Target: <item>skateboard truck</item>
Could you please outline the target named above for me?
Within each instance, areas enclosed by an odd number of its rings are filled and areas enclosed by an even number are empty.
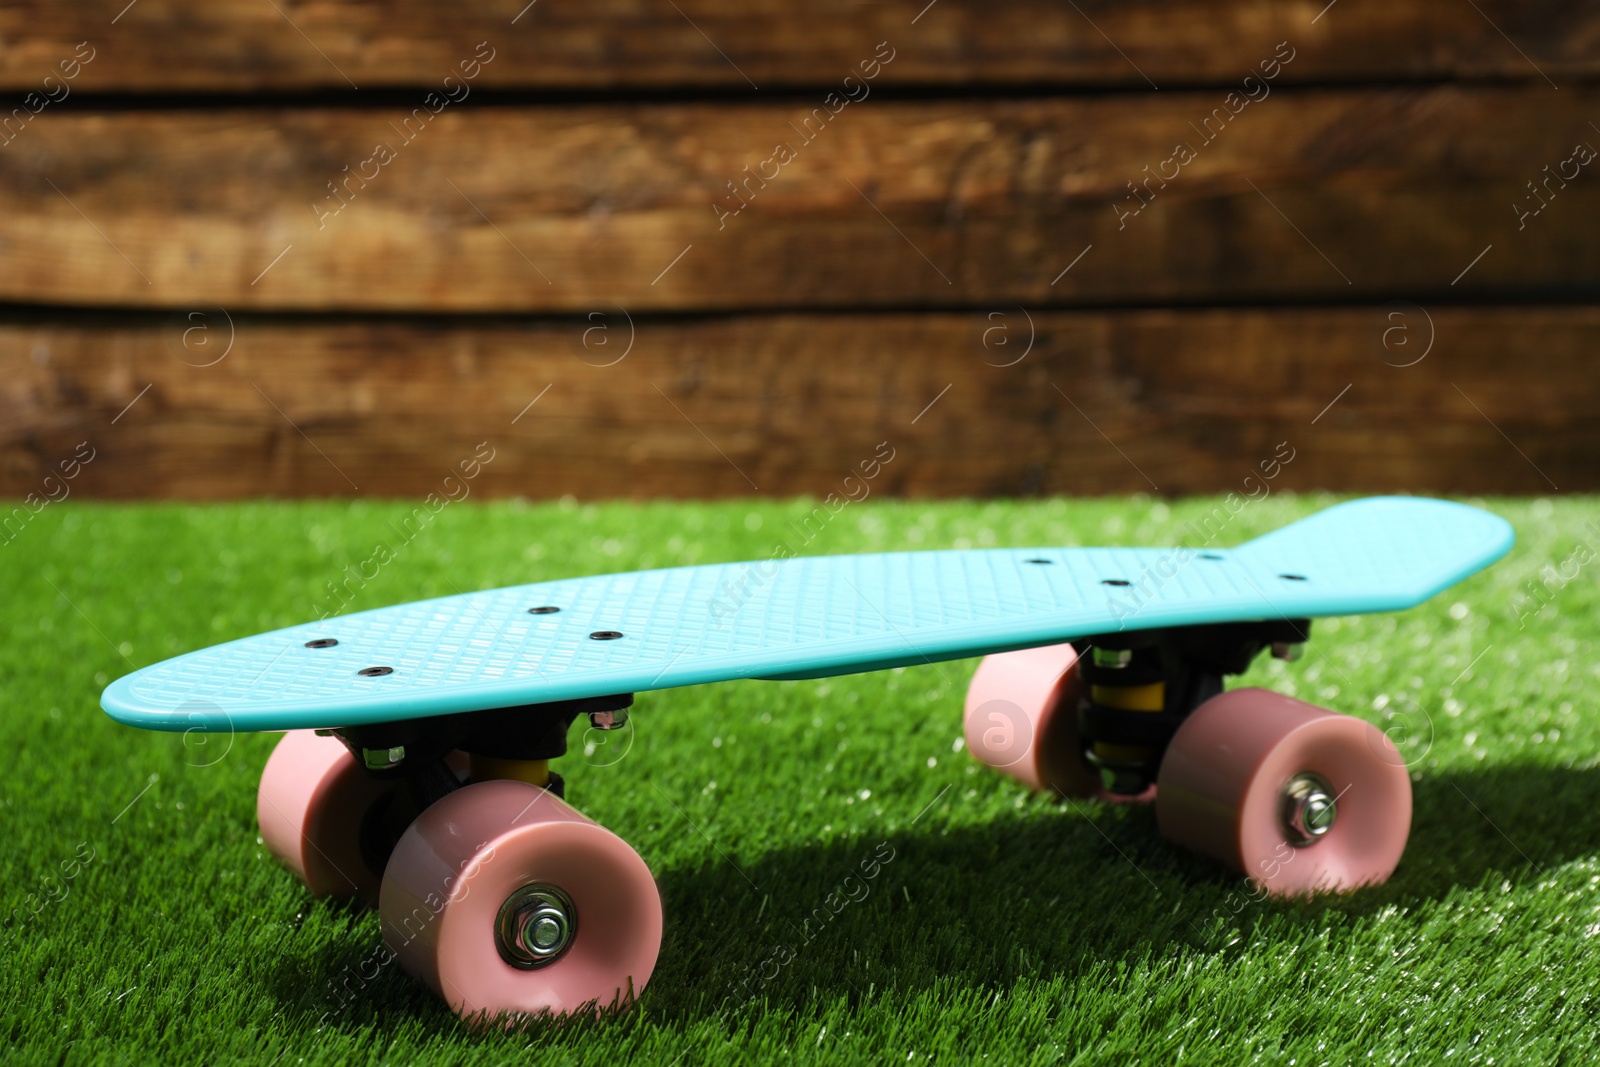
[[[331,731],[348,748],[369,778],[402,781],[404,787],[366,813],[360,832],[360,846],[366,863],[381,873],[400,836],[420,812],[469,781],[504,779],[524,781],[564,798],[564,779],[548,768],[548,761],[566,754],[568,728],[582,714],[598,729],[615,729],[625,724],[634,694],[628,693],[339,728]],[[446,760],[454,753],[466,753],[471,765],[465,777]]]
[[[1300,618],[1114,633],[1075,641],[1088,698],[1078,712],[1084,759],[1100,771],[1106,793],[1132,797],[1143,794],[1154,782],[1169,741],[1192,710],[1222,692],[1224,676],[1244,673],[1260,652],[1269,648],[1276,659],[1297,659],[1309,636],[1311,620]],[[1308,839],[1326,831],[1305,823]],[[1323,808],[1305,809],[1314,822]],[[1333,811],[1329,793],[1327,811]]]
[[[595,728],[614,729],[625,725],[634,694],[628,693],[345,727],[333,731],[371,775],[381,778],[414,776],[423,766],[440,762],[452,751],[462,751],[474,756],[503,761],[545,761],[566,754],[568,727],[580,715],[588,715]]]

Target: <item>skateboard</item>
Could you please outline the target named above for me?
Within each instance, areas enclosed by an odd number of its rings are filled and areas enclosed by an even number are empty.
[[[1236,547],[991,549],[789,558],[600,575],[481,591],[323,619],[181,655],[117,679],[102,694],[104,711],[126,725],[165,731],[287,731],[267,761],[258,790],[257,813],[264,843],[314,893],[377,904],[387,953],[469,1019],[593,1010],[628,1003],[648,983],[662,941],[662,903],[648,867],[633,848],[571,807],[551,762],[566,752],[568,726],[581,717],[600,730],[625,726],[636,693],[736,679],[807,679],[982,655],[964,701],[964,739],[975,757],[1030,787],[1068,797],[1150,802],[1165,837],[1228,864],[1271,894],[1297,895],[1383,882],[1397,866],[1409,833],[1412,788],[1403,757],[1377,726],[1262,689],[1223,689],[1261,653],[1297,659],[1317,617],[1401,610],[1418,604],[1505,555],[1514,540],[1509,523],[1476,507],[1395,496],[1343,503]]]

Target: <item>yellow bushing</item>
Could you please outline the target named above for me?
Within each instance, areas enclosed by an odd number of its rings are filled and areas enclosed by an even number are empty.
[[[1143,685],[1123,686],[1095,685],[1091,687],[1091,700],[1101,706],[1123,710],[1145,712],[1161,712],[1164,706],[1164,682],[1156,682]]]
[[[495,780],[515,780],[541,787],[548,787],[550,774],[547,760],[512,760],[472,754],[470,758],[470,768],[469,781],[473,783]]]

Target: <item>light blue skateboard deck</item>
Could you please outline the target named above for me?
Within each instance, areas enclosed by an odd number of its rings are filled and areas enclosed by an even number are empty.
[[[1428,499],[1389,497],[1344,503],[1234,548],[1046,548],[904,552],[706,565],[558,580],[452,596],[339,616],[225,643],[146,667],[113,682],[101,696],[105,711],[123,724],[158,730],[275,730],[343,727],[749,678],[786,679],[827,676],[1053,644],[1121,630],[1392,611],[1414,606],[1502,557],[1514,542],[1509,523],[1477,508]]]

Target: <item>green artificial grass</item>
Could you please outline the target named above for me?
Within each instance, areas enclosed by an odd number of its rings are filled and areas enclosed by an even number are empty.
[[[13,755],[0,779],[0,1057],[9,1062],[495,1063],[737,1063],[770,1060],[1050,1063],[1577,1063],[1592,1046],[1600,1013],[1600,720],[1593,715],[1600,500],[1489,501],[1518,526],[1519,544],[1505,561],[1414,611],[1320,623],[1316,653],[1292,665],[1264,659],[1247,678],[1392,728],[1415,773],[1416,811],[1409,850],[1390,883],[1349,896],[1291,903],[1257,900],[1239,877],[1164,841],[1148,808],[1061,803],[1031,795],[962,752],[960,711],[970,660],[820,681],[735,683],[641,696],[629,748],[586,751],[578,729],[563,765],[571,801],[636,846],[659,880],[668,920],[659,966],[636,1008],[623,1016],[477,1034],[382,957],[375,914],[313,899],[264,853],[254,820],[255,784],[275,737],[152,734],[113,724],[97,707],[109,679],[179,652],[312,618],[330,580],[386,542],[410,504],[50,505],[0,549],[0,744]],[[361,590],[355,609],[572,574],[770,556],[786,520],[811,510],[801,503],[452,505]],[[843,510],[807,549],[816,553],[1043,544],[1165,544],[1215,503],[1133,499],[979,504],[860,503]],[[1333,501],[1278,495],[1244,508],[1224,536],[1243,541]],[[798,934],[805,916],[875,858],[878,871],[814,940]]]

